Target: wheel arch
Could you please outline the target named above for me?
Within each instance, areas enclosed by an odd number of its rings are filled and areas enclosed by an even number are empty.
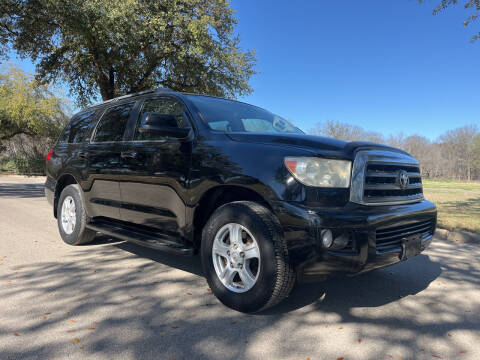
[[[216,209],[225,204],[236,201],[252,201],[261,204],[273,212],[272,206],[270,204],[261,194],[256,191],[249,188],[237,185],[219,185],[210,189],[203,194],[194,210],[193,219],[194,246],[198,249],[200,247],[202,230],[208,220]]]
[[[73,175],[69,173],[65,173],[60,176],[56,183],[54,197],[54,217],[57,218],[57,213],[58,201],[63,190],[66,186],[74,184],[80,184],[77,180]],[[81,195],[83,199],[83,194],[81,194]]]

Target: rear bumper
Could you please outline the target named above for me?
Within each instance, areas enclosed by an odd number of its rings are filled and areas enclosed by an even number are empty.
[[[290,261],[299,273],[299,277],[306,280],[327,275],[338,274],[352,275],[391,265],[406,259],[405,238],[412,236],[421,237],[420,252],[430,245],[436,227],[437,211],[435,205],[428,201],[424,200],[413,204],[389,206],[368,206],[351,203],[342,208],[330,209],[316,209],[286,202],[277,202],[274,206],[274,210],[282,225],[289,252]],[[334,233],[334,237],[347,232],[350,238],[349,244],[346,248],[335,250],[326,249],[321,243],[321,233],[322,229],[329,229]],[[384,233],[395,235],[394,241],[388,240],[377,240],[377,230],[379,234]],[[421,234],[411,235],[410,227],[429,230]],[[408,229],[403,232],[397,229]]]
[[[47,199],[48,203],[52,206],[54,206],[54,196],[56,183],[52,178],[48,177],[47,178],[44,187],[45,196]]]

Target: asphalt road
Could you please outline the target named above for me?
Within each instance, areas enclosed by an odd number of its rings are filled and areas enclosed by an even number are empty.
[[[436,239],[429,250],[413,259],[389,268],[350,278],[335,278],[322,283],[299,285],[284,303],[262,314],[248,316],[225,308],[209,291],[202,275],[199,257],[188,258],[176,257],[101,236],[91,246],[71,247],[61,241],[51,209],[43,196],[43,178],[0,177],[0,359],[308,359],[480,359],[480,244],[467,244]]]

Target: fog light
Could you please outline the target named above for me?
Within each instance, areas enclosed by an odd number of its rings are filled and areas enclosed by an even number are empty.
[[[331,247],[333,242],[333,236],[332,231],[327,229],[328,230],[322,230],[321,235],[322,245],[327,248]]]
[[[349,233],[345,232],[339,236],[334,239],[332,248],[335,249],[343,249],[349,244],[350,238]]]

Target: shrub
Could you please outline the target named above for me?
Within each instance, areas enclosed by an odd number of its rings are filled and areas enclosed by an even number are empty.
[[[43,158],[33,157],[20,156],[12,158],[0,158],[0,172],[4,172],[13,173],[21,175],[45,175],[45,159]]]

